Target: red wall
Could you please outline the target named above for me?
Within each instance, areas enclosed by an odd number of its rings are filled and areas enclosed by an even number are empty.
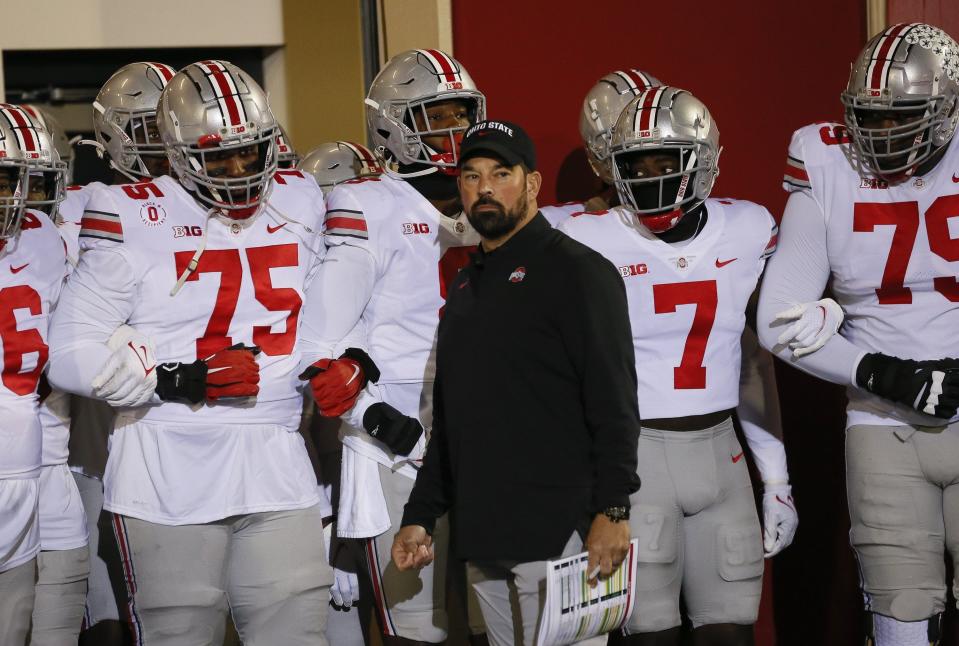
[[[456,1],[452,4],[455,53],[487,96],[490,116],[515,121],[526,128],[536,143],[545,182],[542,203],[583,197],[583,179],[557,182],[560,166],[570,153],[579,153],[578,116],[585,92],[604,74],[623,67],[639,67],[670,84],[688,89],[709,106],[718,123],[724,148],[719,183],[714,193],[762,202],[777,213],[785,202],[780,186],[788,138],[794,129],[809,122],[841,117],[839,98],[852,59],[865,42],[865,0],[807,0],[801,3],[746,1],[657,3],[641,0],[570,0],[523,2],[514,0]],[[564,177],[588,177],[588,171],[577,157],[564,171]]]

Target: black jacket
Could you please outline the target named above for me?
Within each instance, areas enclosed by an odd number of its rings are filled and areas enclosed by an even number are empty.
[[[617,269],[601,255],[552,228],[540,213],[501,247],[486,255],[481,250],[451,284],[438,335],[433,427],[430,443],[404,514],[403,525],[421,525],[432,531],[436,518],[453,509],[455,553],[465,559],[541,560],[559,555],[573,531],[586,529],[593,515],[608,506],[629,506],[629,494],[638,490],[637,445],[640,427],[633,347],[624,286]]]

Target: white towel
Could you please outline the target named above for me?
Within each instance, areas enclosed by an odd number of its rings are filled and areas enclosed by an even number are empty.
[[[344,443],[342,455],[341,476],[341,484],[337,522],[337,535],[343,538],[365,538],[377,536],[387,531],[391,525],[388,511],[379,476],[378,462],[354,450],[348,444]]]

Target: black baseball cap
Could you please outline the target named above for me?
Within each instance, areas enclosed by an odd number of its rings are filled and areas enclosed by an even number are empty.
[[[461,166],[468,159],[485,153],[492,153],[511,166],[523,163],[530,170],[536,170],[536,157],[533,143],[525,131],[519,126],[513,122],[487,120],[471,126],[466,132],[460,148],[459,165]]]

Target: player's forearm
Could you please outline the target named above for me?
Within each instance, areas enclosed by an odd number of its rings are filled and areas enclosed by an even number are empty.
[[[796,359],[788,345],[778,343],[778,338],[790,325],[791,321],[777,320],[776,315],[797,304],[815,301],[821,298],[830,274],[824,219],[815,200],[802,193],[794,193],[789,198],[781,225],[778,250],[768,261],[761,288],[757,316],[757,330],[761,345],[789,364],[820,378],[846,386],[851,383],[855,368],[864,352],[839,335],[834,335],[819,351]]]
[[[360,323],[363,312],[372,296],[375,274],[373,259],[367,250],[347,245],[339,245],[330,249],[307,290],[302,315],[302,324],[299,336],[299,346],[301,354],[301,366],[305,368],[319,359],[333,357],[347,347],[367,348],[365,329]]]
[[[741,341],[742,355],[740,377],[739,400],[737,411],[740,420],[744,425],[748,423],[764,429],[776,438],[782,439],[781,415],[772,355],[760,347],[758,339],[754,330],[745,328]]]
[[[50,357],[48,379],[55,388],[87,397],[92,397],[91,384],[112,354],[107,344],[111,334],[129,318],[130,296],[133,289],[132,272],[119,254],[98,250],[89,250],[85,255],[77,269],[63,288],[58,304],[52,316],[49,332]]]

